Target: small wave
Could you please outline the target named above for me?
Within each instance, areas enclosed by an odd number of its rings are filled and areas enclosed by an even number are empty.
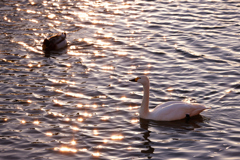
[[[204,56],[202,55],[197,55],[188,50],[179,48],[176,48],[176,51],[180,53],[186,57],[189,58],[200,58]]]

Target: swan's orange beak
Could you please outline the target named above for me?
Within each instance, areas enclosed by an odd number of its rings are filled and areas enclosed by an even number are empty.
[[[139,78],[139,77],[135,78],[128,81],[137,82]]]

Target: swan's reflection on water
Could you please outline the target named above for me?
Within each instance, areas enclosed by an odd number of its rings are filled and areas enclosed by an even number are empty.
[[[143,144],[144,148],[146,148],[145,150],[141,150],[141,153],[144,153],[149,159],[152,158],[152,154],[154,153],[155,149],[153,146],[153,143],[155,146],[155,142],[151,141],[151,140],[150,136],[153,131],[149,131],[153,129],[155,130],[159,130],[161,132],[158,134],[167,134],[169,135],[184,134],[195,129],[203,127],[202,126],[202,124],[209,120],[209,119],[200,115],[196,115],[198,116],[191,117],[190,119],[185,119],[174,121],[165,121],[167,122],[161,121],[156,121],[148,120],[140,118],[140,127],[145,130],[144,131],[142,134],[145,141]],[[174,139],[174,138],[175,137],[171,138]]]
[[[149,126],[149,124],[150,120],[148,120],[140,118],[140,127],[145,130],[143,134],[143,138],[146,140],[143,145],[148,149],[144,150],[141,150],[141,153],[144,153],[148,155],[146,156],[150,159],[151,158],[151,154],[154,153],[154,148],[151,147],[151,142],[149,138],[150,136],[151,131],[148,130]]]

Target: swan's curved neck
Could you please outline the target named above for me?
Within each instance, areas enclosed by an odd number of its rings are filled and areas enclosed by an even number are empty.
[[[149,89],[150,85],[149,83],[144,85],[143,84],[143,89],[144,93],[141,106],[139,113],[140,113],[140,117],[143,118],[147,118],[147,117],[149,113]]]

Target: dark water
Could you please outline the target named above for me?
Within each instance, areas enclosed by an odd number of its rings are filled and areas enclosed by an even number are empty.
[[[114,159],[240,159],[240,72],[240,2],[236,0],[129,0],[95,0],[16,0],[12,1],[2,0],[0,4],[0,90],[0,159],[7,159]],[[127,80],[143,74],[148,75],[151,81],[150,96],[150,108],[154,108],[158,103],[174,100],[180,100],[200,103],[212,108],[189,121],[183,120],[175,122],[156,122],[139,119],[137,112],[141,103],[142,93],[142,86]],[[67,50],[45,57],[41,49],[43,39],[59,32],[66,32],[69,45]]]

